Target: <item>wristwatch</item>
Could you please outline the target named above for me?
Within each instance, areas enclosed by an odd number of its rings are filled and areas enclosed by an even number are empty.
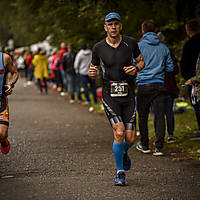
[[[139,66],[133,66],[135,67],[137,72],[139,72],[141,70],[137,67]]]
[[[13,82],[12,83],[11,81],[7,83],[11,85],[11,88],[14,88],[14,86]]]

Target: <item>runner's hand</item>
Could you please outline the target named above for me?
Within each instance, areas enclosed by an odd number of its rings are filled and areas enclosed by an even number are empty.
[[[135,67],[133,66],[124,66],[123,69],[126,74],[131,75],[135,75],[137,72]]]
[[[3,87],[5,87],[5,91],[6,95],[11,95],[12,93],[12,86],[9,84],[8,84]]]
[[[92,66],[91,64],[89,71],[88,70],[88,75],[90,78],[95,79],[97,75],[98,69],[98,67],[96,66]]]
[[[185,84],[186,85],[192,85],[192,81],[190,79],[186,81]]]

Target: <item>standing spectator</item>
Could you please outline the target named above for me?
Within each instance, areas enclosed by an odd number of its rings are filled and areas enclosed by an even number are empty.
[[[82,101],[80,89],[80,81],[78,75],[76,75],[74,67],[74,63],[76,54],[73,49],[73,44],[68,44],[68,52],[63,55],[62,63],[63,67],[63,69],[65,69],[66,74],[68,82],[69,82],[70,92],[71,98],[70,103],[74,103],[75,97],[75,92],[77,92],[78,97],[79,101]]]
[[[56,91],[59,83],[59,77],[57,65],[58,59],[58,52],[57,48],[54,48],[51,53],[51,59],[50,61],[51,63],[50,76],[53,83],[52,90],[54,92]]]
[[[191,20],[185,25],[186,33],[189,38],[189,39],[185,44],[183,48],[183,50],[180,64],[181,70],[181,74],[185,80],[186,81],[195,76],[196,70],[196,66],[198,55],[200,51],[200,40],[199,25],[197,21]],[[194,108],[197,121],[198,125],[198,129],[197,133],[190,139],[200,138],[200,108],[197,104],[193,105],[192,103],[193,108]],[[192,85],[186,85],[187,92],[190,99],[191,102],[191,97]]]
[[[25,62],[23,57],[25,52],[23,51],[24,52],[19,52],[19,55],[17,59],[16,58],[17,67],[20,77],[25,78]]]
[[[46,52],[44,50],[40,49],[38,50],[39,54],[35,55],[32,61],[32,62],[34,66],[34,75],[36,79],[40,89],[41,95],[43,92],[43,86],[45,89],[46,94],[48,94],[47,80],[48,78],[48,61],[46,56]]]
[[[200,52],[197,60],[196,69],[196,73],[194,77],[192,77],[185,82],[185,85],[190,86],[192,87],[191,94],[191,101],[192,105],[200,108]],[[190,139],[193,140],[200,140],[200,138],[197,133],[197,135],[194,136]]]
[[[53,49],[49,49],[47,52],[48,65],[48,69],[50,72],[52,63],[51,61],[53,56],[52,53]]]
[[[164,116],[165,110],[165,102],[164,85],[165,71],[173,71],[173,62],[171,58],[169,49],[162,43],[161,43],[157,34],[155,33],[156,27],[153,20],[147,20],[142,23],[142,32],[143,36],[141,42],[139,42],[139,48],[144,58],[145,62],[145,67],[142,71],[138,73],[136,80],[138,86],[137,101],[139,118],[140,140],[135,148],[144,153],[150,153],[149,145],[148,130],[148,118],[150,106],[153,105],[155,118],[156,122],[156,136],[154,156],[158,156],[163,155],[163,148],[165,132],[165,120]]]
[[[176,57],[172,52],[170,49],[170,54],[173,61],[174,66],[174,70],[171,72],[165,72],[165,79],[164,83],[166,96],[165,97],[165,113],[167,124],[167,132],[168,134],[167,143],[173,143],[174,141],[174,123],[175,125],[174,113],[173,109],[174,99],[178,97],[179,91],[176,81],[175,76],[176,75],[179,73],[178,62]],[[165,36],[160,32],[159,31],[158,35],[161,42],[165,43]],[[156,123],[154,119],[154,127],[156,127]]]
[[[192,77],[184,83],[186,84],[184,85],[190,85],[192,86],[191,99],[192,105],[195,105],[199,107],[200,109],[200,52],[199,54],[196,67],[196,76]],[[191,140],[200,140],[200,136],[199,138],[198,135],[196,136],[191,138]],[[198,148],[197,153],[200,153],[200,149],[199,150]]]
[[[23,55],[23,56],[25,67],[24,71],[25,75],[25,81],[26,81],[24,85],[26,87],[27,86],[28,78],[28,66],[26,65],[26,61],[28,57],[29,54],[28,51],[24,50]]]
[[[30,85],[32,83],[34,75],[33,74],[33,67],[32,62],[33,56],[32,52],[29,52],[27,59],[26,58],[27,72],[28,80],[27,85]]]
[[[64,42],[62,42],[60,48],[61,46],[61,49],[58,54],[58,73],[60,74],[58,74],[60,78],[60,82],[59,86],[60,86],[58,91],[62,93],[60,93],[61,96],[65,96],[67,93],[68,92],[67,81],[65,72],[63,68],[62,61],[63,56],[67,51],[66,43]]]
[[[82,45],[81,43],[81,49],[77,54],[75,60],[74,67],[76,72],[80,77],[81,82],[84,89],[84,93],[86,98],[86,100],[85,104],[91,104],[91,100],[90,100],[88,88],[88,85],[89,83],[92,91],[94,102],[96,103],[98,102],[97,98],[96,89],[96,84],[95,80],[91,79],[88,75],[88,70],[89,70],[92,57],[92,51],[88,49],[87,50],[87,46],[84,42]]]
[[[200,106],[200,52],[199,54],[196,66],[196,72],[195,76],[190,78],[190,79],[185,82],[185,85],[192,85],[193,87],[191,95],[192,100],[192,104],[195,104],[193,105],[198,104],[196,105]],[[200,139],[200,138],[194,138],[196,139]]]

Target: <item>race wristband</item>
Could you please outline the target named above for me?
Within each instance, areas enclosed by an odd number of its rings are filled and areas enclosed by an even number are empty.
[[[8,84],[10,84],[13,89],[14,87],[14,86],[13,82],[8,82]]]

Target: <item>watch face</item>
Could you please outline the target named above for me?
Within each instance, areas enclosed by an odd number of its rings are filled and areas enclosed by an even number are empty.
[[[135,66],[137,72],[139,72],[140,71],[138,67],[139,66]]]
[[[15,85],[11,82],[7,83],[10,84],[13,89],[14,86]]]

